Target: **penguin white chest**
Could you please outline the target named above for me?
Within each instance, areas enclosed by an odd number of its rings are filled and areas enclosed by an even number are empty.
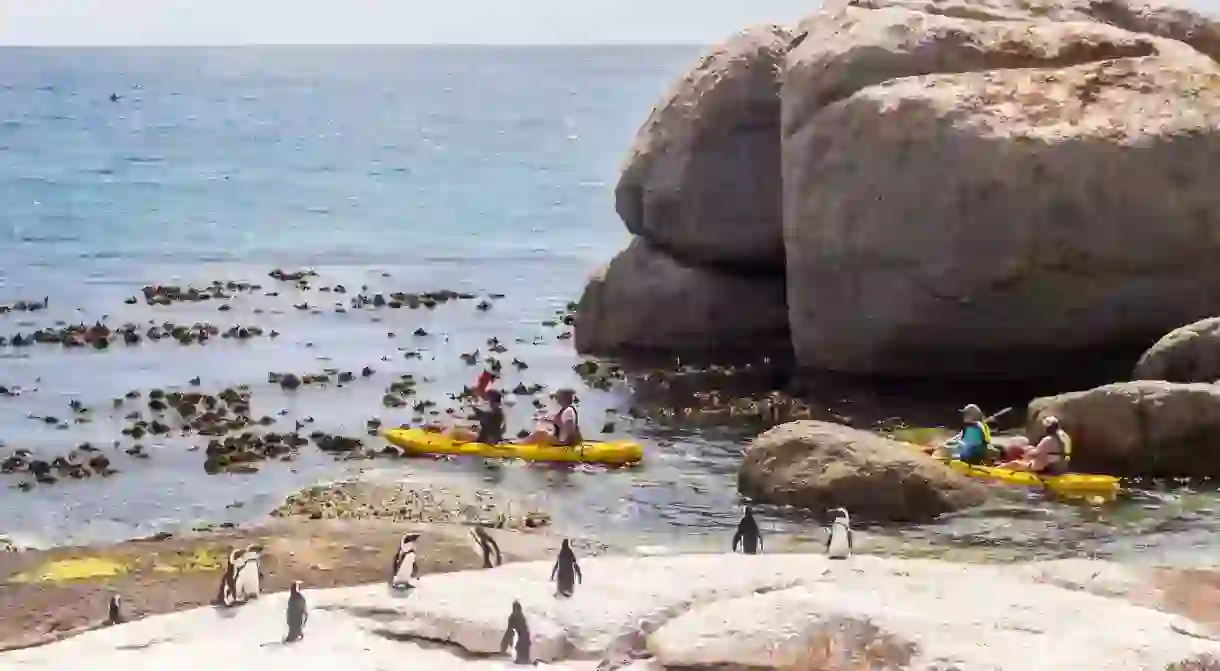
[[[412,548],[400,552],[398,561],[393,578],[393,583],[401,585],[411,585],[415,574],[416,554]]]
[[[841,520],[837,520],[831,525],[830,532],[830,536],[827,547],[827,557],[835,559],[843,559],[848,557],[851,553],[850,532],[848,525]]]
[[[257,558],[248,558],[237,569],[235,580],[235,592],[234,596],[237,601],[243,601],[258,597],[260,592],[259,575],[259,566]]]

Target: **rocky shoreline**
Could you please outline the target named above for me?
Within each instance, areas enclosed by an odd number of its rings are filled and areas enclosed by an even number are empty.
[[[504,668],[501,638],[512,603],[520,603],[529,631],[529,659],[544,668],[636,670],[745,668],[789,671],[873,667],[929,671],[948,667],[965,669],[1091,671],[1100,668],[1201,671],[1219,668],[1220,640],[1215,634],[1220,593],[1214,573],[1172,574],[1086,560],[994,567],[858,556],[838,562],[816,555],[737,555],[723,554],[580,558],[584,578],[571,598],[557,598],[547,579],[553,561],[519,562],[488,570],[427,574],[406,598],[378,584],[336,589],[305,587],[310,616],[303,641],[284,645],[284,596],[273,593],[228,612],[202,608],[93,630],[60,643],[1,653],[4,665],[18,669],[62,668],[66,660],[87,658],[99,669],[131,664],[171,666],[189,659],[199,665],[282,663],[310,671],[327,668],[333,657],[349,665],[466,669]]]
[[[384,580],[400,538],[408,530],[422,535],[420,572],[427,574],[479,568],[482,559],[473,550],[468,536],[470,524],[486,525],[497,538],[507,562],[543,559],[558,550],[560,538],[548,529],[549,515],[511,503],[492,493],[441,488],[343,483],[308,488],[286,500],[267,522],[246,527],[217,527],[180,535],[169,534],[99,546],[0,551],[0,607],[6,614],[0,621],[0,650],[39,645],[79,633],[96,619],[109,594],[120,593],[132,617],[145,617],[211,604],[229,549],[261,545],[267,589],[281,591],[296,580],[320,587],[352,586]],[[611,549],[602,543],[577,539],[572,542],[583,554],[601,554]]]

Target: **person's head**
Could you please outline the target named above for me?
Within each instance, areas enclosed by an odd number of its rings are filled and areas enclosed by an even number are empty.
[[[983,412],[979,406],[975,404],[969,404],[960,410],[964,422],[975,422],[982,421],[984,418]]]
[[[493,407],[499,407],[502,402],[502,393],[497,390],[491,390],[487,392],[487,399],[489,404]]]
[[[561,388],[555,394],[555,399],[560,405],[566,407],[574,404],[576,396],[575,391],[569,388]]]
[[[1048,435],[1056,434],[1060,429],[1060,422],[1058,418],[1053,416],[1048,416],[1042,419],[1042,423],[1045,433]]]

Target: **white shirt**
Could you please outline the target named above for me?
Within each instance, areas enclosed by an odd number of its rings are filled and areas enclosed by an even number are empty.
[[[567,442],[570,437],[570,430],[568,426],[576,427],[578,420],[576,410],[571,406],[563,409],[558,415],[559,433],[556,437],[560,442]]]

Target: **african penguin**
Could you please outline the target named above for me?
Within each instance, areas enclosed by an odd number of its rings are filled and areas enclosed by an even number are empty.
[[[221,579],[216,600],[216,604],[222,606],[228,606],[233,604],[236,599],[235,594],[236,590],[235,583],[237,566],[241,560],[242,551],[238,549],[234,549],[229,553],[227,564],[223,573]]]
[[[852,533],[848,511],[843,508],[837,508],[830,511],[837,514],[830,528],[826,548],[828,559],[845,559],[849,557],[853,548]]]
[[[286,617],[288,632],[284,642],[288,643],[302,640],[304,633],[304,627],[308,620],[308,611],[306,599],[300,591],[301,581],[293,581],[287,605]]]
[[[564,539],[556,562],[551,575],[551,580],[556,580],[558,594],[565,597],[569,597],[573,594],[576,579],[583,584],[583,577],[575,556],[567,539]]]
[[[396,553],[394,559],[390,582],[391,588],[411,588],[415,586],[412,581],[418,576],[418,567],[415,543],[419,539],[420,534],[409,533],[404,536]]]
[[[471,528],[470,535],[475,547],[476,551],[483,559],[483,568],[492,568],[502,564],[502,555],[497,543],[481,526],[476,525]]]
[[[752,509],[747,506],[732,541],[732,551],[736,552],[739,545],[744,554],[759,554],[762,549],[762,541],[760,529],[752,514]]]
[[[117,594],[110,597],[108,605],[108,610],[107,625],[114,625],[123,623],[125,619],[121,611],[121,597]]]
[[[514,663],[519,664],[531,664],[530,651],[530,633],[526,619],[519,601],[513,600],[512,609],[501,644],[501,653],[506,653],[510,645],[515,651]]]
[[[235,603],[244,603],[252,599],[258,599],[260,592],[261,573],[260,564],[260,556],[257,550],[257,546],[251,545],[241,554],[234,578],[233,597]]]

